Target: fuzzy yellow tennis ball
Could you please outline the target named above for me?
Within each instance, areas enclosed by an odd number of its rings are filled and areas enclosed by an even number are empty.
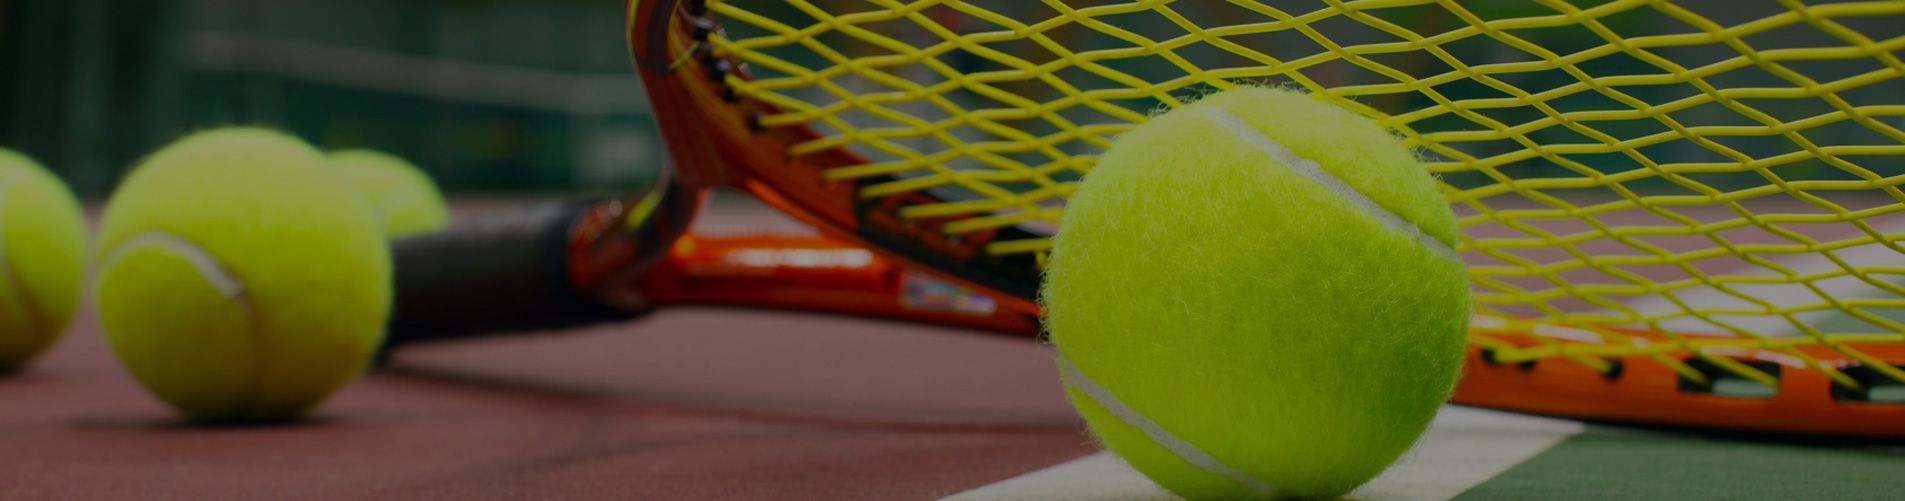
[[[150,156],[126,178],[111,199],[104,217],[94,286],[102,325],[118,358],[146,388],[196,421],[215,423],[281,421],[296,418],[361,372],[379,345],[392,298],[392,264],[388,246],[366,200],[316,150],[297,139],[267,130],[235,128],[203,132],[186,137]]]
[[[1216,94],[1159,116],[1117,138],[1068,202],[1063,226],[1057,234],[1042,294],[1068,395],[1100,442],[1161,485],[1188,498],[1330,497],[1344,494],[1378,474],[1410,447],[1448,395],[1459,372],[1470,304],[1464,269],[1453,248],[1457,227],[1433,180],[1398,140],[1364,117],[1291,90],[1250,87]]]
[[[399,157],[371,150],[359,149],[333,151],[329,157],[334,167],[339,169],[370,198],[373,208],[381,219],[387,234],[393,238],[437,231],[448,225],[450,218],[448,207],[436,185],[421,169]]]
[[[26,156],[0,148],[0,373],[16,371],[50,344],[62,332],[73,315],[83,277],[86,254],[86,228],[81,209],[73,195],[62,183]]]

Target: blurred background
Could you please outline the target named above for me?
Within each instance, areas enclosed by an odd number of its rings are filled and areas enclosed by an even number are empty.
[[[663,151],[626,49],[621,0],[0,0],[0,145],[23,151],[62,175],[85,199],[101,199],[138,157],[193,129],[236,124],[282,127],[324,148],[367,147],[402,155],[423,167],[452,195],[575,193],[625,193],[652,180]],[[1639,144],[1628,151],[1584,151],[1559,155],[1602,172],[1640,172],[1626,187],[1649,192],[1686,193],[1633,159],[1638,153],[1660,162],[1736,164],[1743,158],[1793,157],[1770,168],[1786,180],[1857,180],[1866,174],[1819,161],[1786,136],[1767,129],[1756,133]],[[1798,90],[1818,82],[1845,82],[1885,69],[1878,58],[1788,58],[1779,76],[1752,65],[1706,77],[1706,85]],[[1671,117],[1687,126],[1762,127],[1769,120],[1790,123],[1838,112],[1833,100],[1805,96],[1736,100],[1757,110],[1750,116],[1717,102],[1676,110]],[[1827,120],[1799,132],[1814,145],[1892,145],[1905,117],[1882,117],[1884,121]],[[1481,124],[1462,114],[1436,113],[1409,125],[1422,132],[1473,131],[1541,121],[1546,113],[1530,105],[1476,110],[1503,125]],[[1846,47],[1849,41],[1802,23],[1744,36],[1754,50]],[[1780,3],[1686,0],[1677,6],[1729,26],[1786,12]],[[1682,21],[1641,8],[1603,17],[1600,25],[1624,36],[1699,31]],[[1577,26],[1517,30],[1514,35],[1564,55],[1605,45],[1605,36]],[[1422,33],[1443,33],[1467,24],[1434,4],[1377,9],[1375,13]],[[1442,45],[1473,65],[1532,60],[1530,53],[1487,37],[1469,37]],[[1324,50],[1302,33],[1287,31],[1238,37],[1266,54],[1293,61]],[[1678,173],[1680,179],[1727,191],[1761,186],[1767,177],[1746,168],[1700,168]],[[1331,87],[1395,82],[1341,59],[1302,70],[1309,79]],[[1495,80],[1532,93],[1578,84],[1578,75],[1552,69],[1491,74]],[[1575,64],[1593,75],[1658,75],[1667,70],[1619,51]],[[1598,133],[1629,141],[1672,131],[1654,116],[1593,120]],[[1737,48],[1719,42],[1650,49],[1693,67],[1742,56]],[[1469,0],[1461,7],[1485,19],[1549,15],[1554,9],[1524,0]],[[1541,156],[1493,167],[1511,177],[1581,177],[1582,172]],[[1527,146],[1515,138],[1444,140],[1443,146],[1480,158],[1513,155]],[[1497,176],[1430,153],[1444,182],[1463,189],[1495,184]],[[1439,106],[1435,98],[1410,90],[1357,96],[1363,102],[1391,113]],[[1836,90],[1837,97],[1860,103],[1886,102],[1905,89],[1905,80],[1889,78]],[[1161,40],[1182,32],[1171,20],[1143,12],[1100,19]],[[1699,85],[1620,85],[1625,96],[1658,105],[1703,93]],[[1596,92],[1570,92],[1544,102],[1558,112],[1633,109]],[[1155,82],[1180,76],[1178,67],[1152,56],[1104,62]],[[1325,24],[1338,44],[1367,44],[1393,40],[1393,36],[1344,19]],[[1457,100],[1513,97],[1470,78],[1433,86],[1442,98]],[[1524,132],[1536,144],[1595,144],[1604,141],[1569,127],[1540,126]],[[1045,19],[1060,14],[1041,2],[1000,0],[985,5],[1016,19]],[[1425,53],[1407,53],[1387,63],[1423,78],[1449,69]],[[1214,1],[1174,3],[1180,13],[1212,19],[1239,19],[1236,8]],[[1058,33],[1081,50],[1120,46],[1121,40],[1077,30]],[[1214,46],[1179,48],[1186,55],[1221,64],[1254,65]],[[1890,17],[1850,17],[1834,21],[1864,33],[1888,33]],[[922,43],[934,36],[907,22],[872,26]],[[1843,157],[1867,170],[1903,168],[1898,157]],[[1080,124],[1124,121],[1075,106],[1063,112]],[[774,55],[813,66],[825,60],[795,45]],[[947,56],[970,71],[993,69],[985,59],[957,51]],[[1267,2],[1297,13],[1328,7],[1315,0]],[[827,40],[852,53],[877,49],[834,34]],[[835,83],[870,93],[886,88],[848,76]],[[1080,86],[1120,86],[1082,73],[1067,76]],[[915,66],[907,77],[928,83],[942,77]],[[951,91],[946,97],[991,106],[974,93]],[[1119,103],[1140,112],[1160,106],[1153,99]],[[762,34],[741,23],[728,23],[737,38]],[[834,98],[815,88],[801,98],[824,104]],[[1096,153],[1096,145],[1067,144],[1067,153]],[[770,1],[749,4],[778,12],[796,10]],[[1027,133],[1050,133],[1048,124],[1024,123]],[[911,109],[929,119],[934,110],[921,101]],[[1035,97],[1041,91],[1029,83],[1014,88]],[[940,148],[922,133],[916,148]],[[856,9],[860,0],[820,1]],[[1011,51],[1040,54],[1028,43]],[[963,130],[975,141],[989,134]],[[1283,76],[1257,80],[1287,84]],[[881,151],[858,148],[878,160]]]
[[[662,151],[623,41],[623,0],[0,0],[0,144],[29,154],[66,178],[84,199],[102,199],[139,157],[192,130],[219,125],[266,125],[292,131],[322,148],[367,147],[402,155],[428,170],[447,191],[459,194],[627,191],[650,181]]]

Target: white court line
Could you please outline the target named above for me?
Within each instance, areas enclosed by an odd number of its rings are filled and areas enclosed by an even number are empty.
[[[1130,468],[1120,459],[1108,453],[1101,452],[1032,472],[1025,475],[960,493],[943,499],[950,501],[1049,500],[1174,500],[1178,498]]]
[[[1365,501],[1449,499],[1546,450],[1583,430],[1583,425],[1573,421],[1535,417],[1472,408],[1445,406],[1416,446],[1390,469],[1349,495],[1350,499]],[[1077,499],[1129,499],[1178,499],[1127,466],[1123,461],[1107,453],[1100,453],[950,496],[946,500],[965,501]]]
[[[1366,501],[1399,499],[1449,499],[1481,483],[1583,431],[1586,426],[1576,421],[1528,416],[1476,408],[1445,406],[1413,449],[1388,470],[1351,494],[1349,498]]]

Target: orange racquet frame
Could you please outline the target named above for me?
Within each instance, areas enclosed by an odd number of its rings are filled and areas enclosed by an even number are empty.
[[[1035,277],[996,262],[981,250],[999,238],[993,230],[947,238],[933,218],[900,218],[882,209],[904,205],[909,194],[863,200],[852,181],[826,180],[822,170],[867,162],[845,147],[796,156],[785,154],[791,147],[820,137],[805,127],[760,127],[758,116],[776,111],[771,105],[737,96],[721,83],[731,75],[747,79],[745,66],[713,54],[706,39],[717,27],[695,0],[630,1],[628,17],[630,49],[674,158],[681,189],[722,185],[736,187],[825,232],[827,237],[683,238],[665,262],[642,275],[639,284],[657,304],[717,304],[827,311],[967,327],[1036,336]],[[1837,390],[1828,376],[1804,366],[1780,366],[1777,393],[1762,399],[1723,395],[1687,383],[1700,377],[1676,371],[1665,364],[1622,364],[1617,359],[1591,364],[1560,363],[1558,359],[1496,362],[1488,345],[1470,343],[1466,371],[1453,398],[1456,403],[1570,417],[1713,428],[1841,435],[1905,436],[1905,405],[1862,401]],[[995,300],[997,314],[975,317],[910,308],[892,276],[931,270],[937,277]],[[851,268],[750,270],[734,266],[727,256],[739,249],[878,249],[880,258]],[[1476,331],[1523,347],[1554,343],[1538,335],[1535,323],[1517,321],[1499,328],[1477,327]],[[1864,346],[1866,353],[1894,364],[1905,363],[1905,350],[1896,345]],[[1736,361],[1778,366],[1782,358],[1747,349]],[[1810,345],[1807,352],[1844,368],[1858,361],[1834,358],[1832,350]],[[1668,349],[1648,356],[1698,361],[1693,352]],[[1627,329],[1623,332],[1639,340],[1668,338],[1660,333]],[[665,217],[684,222],[693,215],[673,214]],[[637,222],[650,215],[636,213],[626,217]],[[822,282],[827,294],[809,293]]]

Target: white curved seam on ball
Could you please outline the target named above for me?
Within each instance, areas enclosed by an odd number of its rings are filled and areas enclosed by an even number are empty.
[[[1111,392],[1088,377],[1066,358],[1060,355],[1058,362],[1066,380],[1076,389],[1083,393],[1125,423],[1137,428],[1153,441],[1193,466],[1230,479],[1244,485],[1263,497],[1276,497],[1277,491],[1266,483],[1223,463],[1196,446],[1176,436],[1117,398]]]
[[[222,295],[235,301],[249,318],[253,311],[243,282],[223,266],[217,259],[189,240],[163,231],[154,230],[136,234],[124,240],[112,250],[101,269],[109,270],[131,249],[149,245],[161,247],[173,252],[187,260],[204,280]]]
[[[237,404],[232,407],[242,414],[248,412],[258,397],[261,378],[256,367],[268,366],[268,359],[257,337],[259,320],[243,281],[239,279],[212,255],[190,240],[161,230],[150,230],[128,237],[113,248],[104,261],[101,270],[109,270],[131,249],[148,245],[158,246],[174,252],[188,261],[203,279],[219,293],[234,302],[244,314],[253,342],[254,370]]]
[[[1354,188],[1312,160],[1301,156],[1224,109],[1214,107],[1205,109],[1206,114],[1246,143],[1289,167],[1298,174],[1322,185],[1326,189],[1375,218],[1380,223],[1411,238],[1446,260],[1461,263],[1459,256],[1450,245],[1439,240],[1428,234],[1415,224],[1388,209]]]

